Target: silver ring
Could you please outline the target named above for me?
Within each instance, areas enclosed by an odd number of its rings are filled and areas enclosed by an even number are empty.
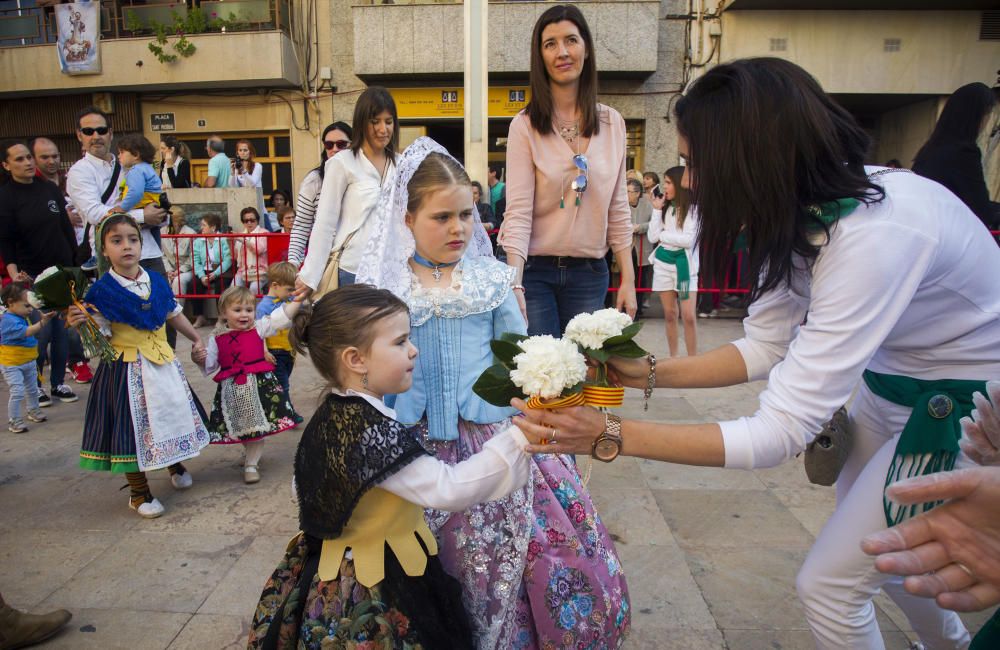
[[[552,432],[552,436],[550,442],[550,444],[555,444],[558,431],[557,429],[553,429]]]
[[[975,577],[972,571],[965,565],[961,563],[956,561],[954,564],[967,573],[970,577],[975,578]]]

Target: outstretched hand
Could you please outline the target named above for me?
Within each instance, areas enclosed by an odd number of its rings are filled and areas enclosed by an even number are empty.
[[[314,293],[314,289],[310,287],[300,278],[296,276],[295,283],[295,287],[293,293],[294,299],[296,302],[300,302],[309,298]]]
[[[579,406],[555,410],[541,409],[530,409],[523,400],[515,398],[510,404],[525,415],[515,419],[515,423],[522,431],[532,444],[525,450],[531,453],[590,454],[595,439],[604,431],[606,423],[605,415],[593,407]],[[542,444],[542,440],[547,440],[548,444]]]
[[[962,418],[961,423],[963,436],[959,443],[962,450],[972,459],[980,465],[993,465],[1000,464],[1000,411],[997,407],[1000,403],[1000,381],[987,381],[986,388],[989,399],[977,391],[973,395],[974,409],[971,417]]]
[[[875,567],[884,573],[906,576],[903,587],[912,594],[935,599],[941,607],[958,611],[978,611],[1000,603],[1000,508],[1000,467],[978,467],[928,475],[901,481],[888,488],[886,495],[899,504],[920,503],[947,499],[951,501],[893,527],[865,538],[860,546],[865,553],[876,556]]]

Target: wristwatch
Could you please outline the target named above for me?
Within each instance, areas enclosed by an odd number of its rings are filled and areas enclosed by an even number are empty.
[[[592,457],[603,462],[611,462],[620,454],[622,445],[622,419],[614,414],[606,413],[606,424],[605,429],[601,434],[594,442],[592,448]]]

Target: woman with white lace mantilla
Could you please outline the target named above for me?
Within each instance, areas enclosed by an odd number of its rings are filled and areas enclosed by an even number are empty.
[[[514,410],[490,405],[472,392],[472,384],[493,361],[489,342],[505,332],[524,333],[526,328],[511,285],[513,269],[493,258],[491,243],[474,207],[471,182],[463,167],[432,139],[418,138],[402,155],[394,188],[383,195],[358,274],[357,281],[388,289],[405,301],[410,309],[411,338],[418,349],[412,387],[394,399],[398,421],[414,425],[414,432],[436,457],[453,465],[471,456],[509,426]],[[446,570],[461,581],[464,601],[479,649],[566,647],[616,648],[622,642],[632,620],[627,588],[616,549],[569,457],[546,453],[532,456],[530,482],[506,496],[457,513],[427,511],[427,519],[439,542],[440,556]]]
[[[610,363],[624,385],[643,389],[717,387],[767,379],[756,414],[727,422],[681,425],[625,420],[584,406],[550,413],[530,410],[518,425],[529,437],[559,440],[555,445],[534,445],[529,449],[592,454],[609,462],[619,453],[668,462],[742,469],[776,466],[797,456],[855,391],[847,426],[853,445],[837,480],[837,508],[818,536],[797,577],[798,592],[818,648],[867,650],[885,648],[872,600],[882,589],[901,607],[923,644],[934,649],[963,649],[971,637],[957,615],[904,590],[901,579],[879,572],[860,546],[861,539],[933,507],[933,503],[903,507],[885,496],[885,488],[904,477],[972,464],[960,447],[960,417],[972,413],[974,392],[986,393],[984,382],[1000,373],[1000,252],[986,228],[963,203],[943,187],[906,171],[864,167],[871,138],[804,70],[785,60],[762,58],[719,65],[700,77],[675,105],[680,153],[689,161],[683,179],[699,209],[701,243],[706,251],[728,251],[742,230],[746,231],[750,277],[757,277],[743,339],[697,356],[662,360],[613,358]],[[711,255],[717,276],[725,272],[725,256]],[[963,568],[951,564],[938,571],[963,576]]]

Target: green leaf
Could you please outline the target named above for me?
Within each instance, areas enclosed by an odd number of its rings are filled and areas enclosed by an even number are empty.
[[[529,338],[527,335],[521,334],[514,332],[505,332],[499,336],[499,340],[505,341],[517,344]]]
[[[647,351],[645,350],[632,340],[629,340],[613,346],[607,347],[606,350],[611,356],[617,356],[627,358],[640,358],[646,355]]]
[[[583,350],[584,355],[600,363],[606,363],[611,355],[603,349],[591,349],[587,348]]]
[[[607,339],[604,344],[604,349],[630,340],[642,329],[644,322],[635,322],[624,328],[620,335]]]
[[[484,371],[477,380],[473,386],[474,393],[487,402],[495,406],[506,407],[514,397],[524,398],[522,391],[514,385],[510,379],[510,372],[503,364],[495,364]]]
[[[498,362],[510,369],[514,367],[513,358],[522,352],[521,348],[517,344],[513,342],[506,341],[502,339],[490,341],[490,347]]]

